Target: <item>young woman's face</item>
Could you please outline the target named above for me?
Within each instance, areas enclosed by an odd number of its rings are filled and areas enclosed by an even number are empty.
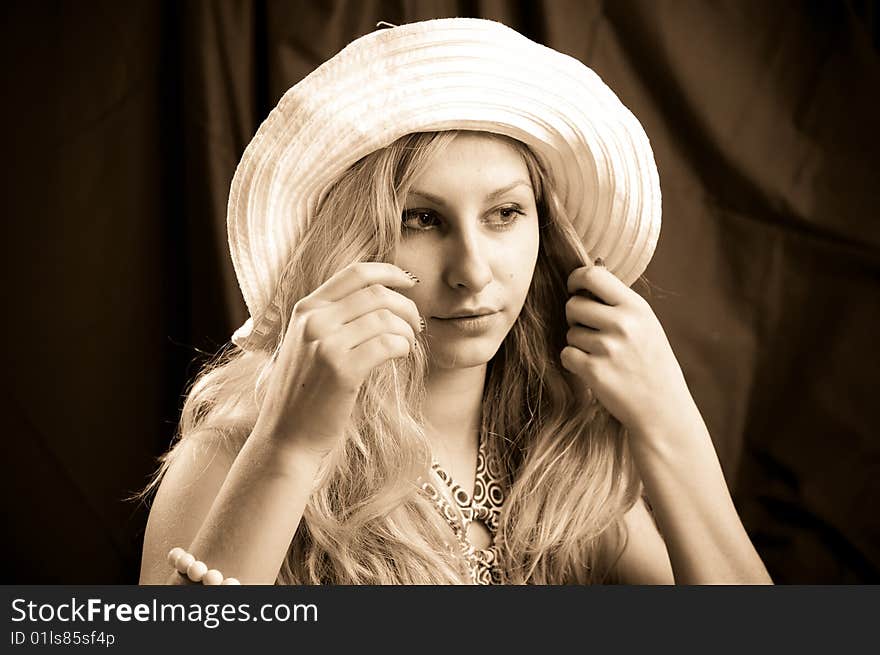
[[[464,133],[457,136],[439,156],[416,178],[406,199],[401,240],[394,263],[417,276],[422,282],[404,293],[417,304],[426,322],[426,335],[432,366],[444,368],[462,368],[485,364],[493,357],[522,309],[532,278],[538,254],[539,226],[535,200],[526,163],[514,147],[501,139],[478,133]]]

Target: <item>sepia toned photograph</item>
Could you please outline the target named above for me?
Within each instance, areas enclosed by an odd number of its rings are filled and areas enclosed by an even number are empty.
[[[8,301],[4,585],[874,585],[880,581],[880,429],[875,399],[880,321],[880,7],[870,0],[780,2],[643,0],[320,2],[193,0],[181,2],[16,2],[3,7],[10,147],[6,160]]]

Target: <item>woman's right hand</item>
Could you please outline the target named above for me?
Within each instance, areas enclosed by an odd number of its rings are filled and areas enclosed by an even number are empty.
[[[282,440],[280,445],[324,457],[341,438],[351,415],[361,385],[371,369],[391,359],[408,356],[415,342],[415,334],[421,330],[421,317],[414,302],[388,287],[411,288],[418,282],[394,264],[376,262],[360,262],[348,266],[335,274],[313,292],[296,302],[276,360],[266,382],[267,388],[254,431]]]

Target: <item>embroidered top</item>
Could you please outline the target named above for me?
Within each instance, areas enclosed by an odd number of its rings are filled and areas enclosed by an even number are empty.
[[[450,475],[434,461],[431,468],[449,488],[455,503],[454,507],[430,480],[422,480],[421,488],[452,528],[470,572],[472,583],[481,585],[500,584],[502,580],[498,559],[497,529],[504,498],[503,476],[497,459],[485,446],[485,439],[481,438],[478,450],[473,497],[469,496],[466,490],[453,481]],[[475,520],[482,522],[491,534],[491,544],[486,548],[476,548],[467,537],[468,526]]]

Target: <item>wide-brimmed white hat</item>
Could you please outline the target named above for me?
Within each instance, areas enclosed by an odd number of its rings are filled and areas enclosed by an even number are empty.
[[[651,259],[659,235],[661,212],[659,177],[649,141],[639,122],[594,72],[576,59],[534,42],[500,23],[477,18],[439,19],[381,29],[357,39],[286,92],[247,146],[232,181],[227,217],[229,244],[236,275],[251,317],[233,334],[233,343],[250,350],[273,344],[282,320],[275,300],[279,279],[297,241],[313,219],[318,201],[327,189],[352,163],[412,132],[454,130],[476,130],[507,135],[528,145],[553,177],[558,198],[591,256],[604,258],[607,268],[628,285],[640,276]]]

